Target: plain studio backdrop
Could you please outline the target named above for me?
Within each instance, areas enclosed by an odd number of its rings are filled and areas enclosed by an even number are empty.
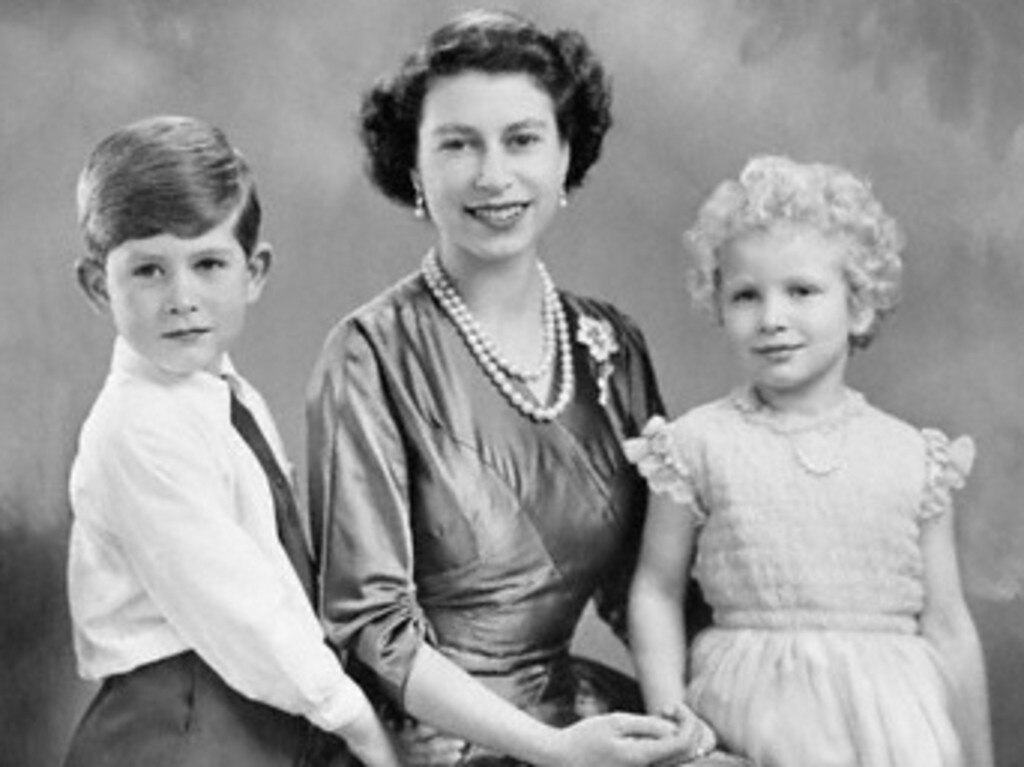
[[[718,395],[731,385],[733,370],[715,329],[688,308],[679,238],[709,188],[761,151],[842,164],[872,177],[877,192],[908,230],[905,301],[871,349],[853,359],[852,379],[875,403],[920,424],[975,436],[980,456],[957,513],[965,582],[987,655],[999,765],[1024,765],[1024,605],[1020,594],[1024,562],[1024,405],[1024,5],[1016,0],[669,0],[509,0],[503,6],[532,16],[544,26],[581,29],[604,59],[615,81],[615,121],[602,161],[546,239],[545,259],[560,286],[613,300],[646,331],[671,415]],[[472,3],[453,0],[300,0],[287,3],[185,0],[3,0],[0,7],[0,541],[0,764],[9,767],[55,766],[94,687],[75,677],[64,583],[68,511],[66,479],[79,427],[107,369],[112,337],[109,320],[93,314],[75,287],[71,265],[80,248],[73,207],[75,178],[87,152],[115,126],[155,113],[193,114],[221,125],[254,165],[266,210],[264,234],[276,247],[275,269],[234,358],[269,400],[301,473],[304,445],[302,407],[306,379],[326,331],[339,318],[415,267],[430,241],[430,229],[375,193],[364,177],[354,127],[359,93],[434,27]],[[580,631],[579,649],[625,666],[627,657],[592,619]]]

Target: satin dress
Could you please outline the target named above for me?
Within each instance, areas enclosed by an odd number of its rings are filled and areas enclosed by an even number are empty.
[[[621,442],[663,409],[643,338],[631,321],[606,303],[561,293],[570,327],[576,386],[571,403],[554,421],[538,424],[512,407],[480,367],[453,325],[416,273],[340,322],[327,337],[307,395],[311,510],[323,581],[322,605],[330,642],[349,653],[349,669],[393,714],[401,715],[403,688],[418,648],[427,642],[499,694],[548,723],[563,725],[581,715],[581,696],[597,693],[598,709],[640,706],[635,687],[610,670],[569,658],[570,643],[585,606],[593,598],[602,617],[619,633],[625,629],[625,597],[635,561],[646,501],[646,485],[622,453]],[[606,395],[601,397],[601,367],[591,347],[578,338],[581,315],[604,324],[616,348],[609,358]],[[461,764],[482,764],[490,758],[474,750]]]

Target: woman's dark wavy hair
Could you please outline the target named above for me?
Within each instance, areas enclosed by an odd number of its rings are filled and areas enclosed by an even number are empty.
[[[560,30],[548,35],[524,18],[504,11],[472,11],[462,14],[435,31],[422,48],[406,58],[396,75],[379,80],[363,97],[360,118],[361,137],[367,153],[367,173],[383,194],[399,203],[412,207],[416,194],[411,175],[416,164],[418,135],[423,103],[432,80],[473,70],[491,73],[527,73],[552,97],[559,136],[569,144],[570,161],[565,184],[567,192],[579,187],[600,154],[603,138],[611,124],[611,88],[602,66],[580,33],[570,30]]]

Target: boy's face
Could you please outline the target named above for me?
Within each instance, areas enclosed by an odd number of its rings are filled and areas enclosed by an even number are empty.
[[[137,352],[168,373],[187,374],[202,370],[218,375],[224,355],[243,329],[247,306],[259,298],[270,263],[270,249],[261,244],[248,260],[233,232],[235,216],[231,216],[201,236],[186,240],[170,234],[126,241],[108,253],[105,268],[94,261],[83,266],[80,280],[91,300],[111,310],[116,330]]]

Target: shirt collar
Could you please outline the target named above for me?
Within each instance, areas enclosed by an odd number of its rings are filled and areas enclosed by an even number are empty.
[[[238,373],[228,355],[224,355],[218,375],[203,370],[185,374],[171,372],[159,367],[146,357],[140,354],[122,337],[118,336],[115,341],[111,365],[111,375],[143,379],[162,386],[179,386],[199,391],[216,392],[218,397],[222,397],[226,406],[229,389],[233,389],[237,393],[243,393],[248,385]]]

